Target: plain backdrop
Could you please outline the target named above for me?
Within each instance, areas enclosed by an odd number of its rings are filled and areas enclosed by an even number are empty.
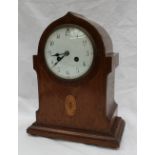
[[[104,154],[113,155],[136,155],[137,141],[136,125],[137,120],[136,91],[136,67],[137,69],[136,62],[137,58],[136,51],[136,7],[136,0],[20,0],[19,3],[19,71],[19,155],[58,155],[62,154],[69,155],[100,155]],[[35,112],[38,108],[37,77],[32,65],[32,55],[36,54],[40,37],[43,31],[51,22],[67,13],[69,11],[77,12],[98,23],[106,29],[111,37],[113,42],[114,52],[119,52],[119,65],[116,70],[115,85],[115,99],[118,104],[118,114],[124,118],[126,122],[125,132],[122,138],[121,146],[118,150],[114,150],[83,144],[72,142],[68,142],[60,140],[54,140],[41,137],[35,137],[31,136],[26,133],[26,128],[35,121]]]

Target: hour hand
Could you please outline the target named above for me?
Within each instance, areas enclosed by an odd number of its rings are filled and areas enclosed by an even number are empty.
[[[50,56],[56,56],[57,57],[61,55],[62,54],[57,53]]]
[[[62,53],[56,53],[50,56],[54,56],[58,57],[62,55],[68,56],[69,55],[69,51],[66,51]]]

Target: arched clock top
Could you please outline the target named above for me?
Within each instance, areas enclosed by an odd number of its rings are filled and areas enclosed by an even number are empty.
[[[44,43],[48,37],[50,33],[51,33],[58,27],[67,24],[71,24],[79,26],[86,30],[94,40],[95,44],[95,46],[101,50],[106,57],[107,52],[108,53],[112,53],[113,51],[112,41],[111,40],[109,35],[104,28],[103,28],[98,24],[94,22],[93,22],[85,17],[79,14],[71,12],[68,12],[67,14],[51,23],[45,30],[42,35],[39,42],[38,53],[43,51],[43,47]]]
[[[106,31],[106,30],[96,23],[91,21],[83,16],[72,12],[68,12],[66,15],[60,18],[53,22],[46,28],[41,37],[39,42],[38,51],[38,56],[41,57],[41,60],[44,56],[44,51],[46,43],[48,38],[55,30],[64,25],[73,25],[78,27],[86,31],[90,39],[93,43],[93,47],[95,52],[96,57],[99,57],[96,59],[103,61],[104,64],[108,64],[107,67],[107,73],[109,73],[113,71],[118,64],[118,54],[114,54],[113,51],[112,41],[111,41],[110,37]]]

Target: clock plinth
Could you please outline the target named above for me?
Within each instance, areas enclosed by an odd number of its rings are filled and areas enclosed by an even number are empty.
[[[83,130],[80,130],[68,128],[64,128],[52,126],[48,127],[43,125],[40,125],[36,123],[32,124],[27,130],[28,133],[35,136],[41,136],[49,138],[58,139],[62,139],[71,141],[80,142],[87,144],[91,144],[104,147],[114,148],[118,148],[120,145],[120,143],[122,135],[124,129],[125,123],[123,119],[119,117],[116,117],[114,121],[114,123],[110,130],[112,131],[108,134],[103,134],[95,132],[91,132]]]
[[[117,116],[117,105],[114,99],[114,85],[115,69],[118,65],[118,53],[113,53],[112,42],[107,32],[102,27],[95,23],[90,21],[81,15],[69,12],[66,15],[50,24],[43,33],[40,40],[38,50],[38,54],[33,56],[33,66],[37,74],[38,84],[39,104],[39,108],[36,113],[36,122],[31,125],[27,130],[28,133],[32,135],[41,136],[50,138],[67,140],[106,147],[113,148],[118,148],[120,144],[121,138],[124,130],[125,122],[122,118]]]

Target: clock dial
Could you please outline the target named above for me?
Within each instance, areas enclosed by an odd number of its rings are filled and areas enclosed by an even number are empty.
[[[93,61],[94,55],[94,51],[92,42],[88,35],[88,34],[83,28],[73,25],[64,25],[64,27],[61,27],[55,30],[48,38],[46,42],[44,51],[46,63],[49,69],[56,75],[64,79],[75,79],[80,77],[87,73],[91,66]]]

